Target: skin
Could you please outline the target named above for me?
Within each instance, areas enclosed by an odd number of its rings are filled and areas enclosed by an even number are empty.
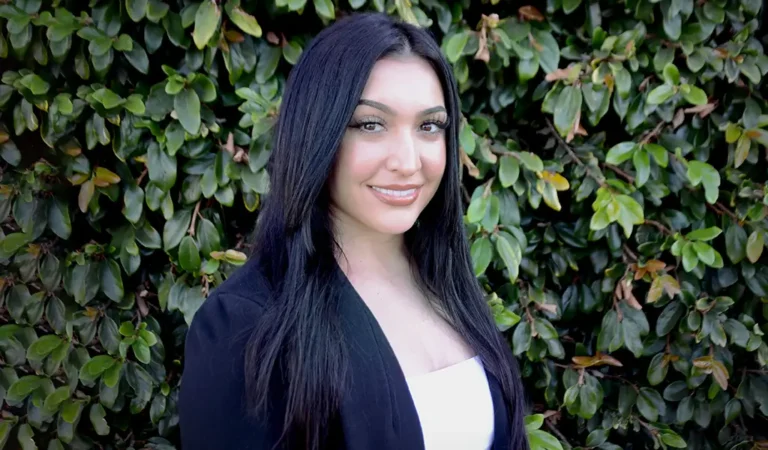
[[[440,81],[430,64],[421,58],[410,55],[385,58],[377,62],[372,70],[358,106],[343,139],[335,169],[330,181],[331,203],[336,237],[343,251],[339,264],[358,293],[372,312],[390,343],[406,377],[429,373],[471,358],[475,353],[431,305],[431,301],[419,287],[411,271],[403,241],[403,234],[412,227],[439,187],[446,166],[446,144],[444,126],[448,119]],[[417,184],[422,187],[417,201],[407,206],[391,206],[379,200],[370,188],[392,184]]]

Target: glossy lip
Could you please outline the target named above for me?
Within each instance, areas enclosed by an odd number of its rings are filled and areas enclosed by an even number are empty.
[[[381,201],[386,204],[393,206],[407,206],[413,204],[419,197],[421,190],[421,185],[414,184],[400,185],[396,185],[376,185],[377,188],[393,190],[404,190],[415,189],[415,191],[410,195],[403,197],[395,197],[378,191],[371,186],[368,186],[373,194]]]

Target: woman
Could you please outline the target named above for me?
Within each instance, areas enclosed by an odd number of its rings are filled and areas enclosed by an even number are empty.
[[[457,91],[451,69],[428,32],[379,14],[359,14],[342,19],[321,32],[308,46],[287,80],[270,160],[271,190],[260,212],[250,261],[212,292],[194,318],[186,339],[185,361],[179,407],[183,449],[407,449],[515,450],[528,448],[523,426],[523,394],[515,359],[496,328],[472,269],[464,228],[459,179],[458,133],[460,114]]]

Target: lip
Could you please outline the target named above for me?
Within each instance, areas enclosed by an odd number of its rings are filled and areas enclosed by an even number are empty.
[[[421,185],[411,184],[406,185],[377,185],[375,188],[398,191],[402,191],[413,190],[413,192],[405,196],[401,195],[395,196],[373,188],[375,186],[368,186],[373,194],[383,203],[393,206],[407,206],[413,204],[419,197],[421,190]]]

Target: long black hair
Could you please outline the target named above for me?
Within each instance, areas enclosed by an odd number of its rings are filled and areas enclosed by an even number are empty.
[[[255,329],[246,352],[246,384],[251,408],[267,409],[267,394],[276,370],[284,379],[284,434],[295,447],[316,450],[324,447],[327,431],[337,416],[347,370],[345,346],[336,312],[339,284],[332,281],[340,248],[334,238],[329,195],[328,180],[334,169],[337,152],[375,62],[392,54],[414,54],[430,63],[441,81],[446,108],[451,120],[446,132],[446,170],[436,194],[419,217],[418,224],[406,233],[405,241],[417,279],[439,302],[438,306],[455,329],[480,356],[487,371],[499,381],[508,410],[511,432],[510,450],[528,449],[523,423],[524,397],[516,360],[495,325],[473,270],[463,223],[458,145],[460,105],[452,70],[429,32],[378,13],[360,13],[345,17],[319,33],[308,45],[287,79],[269,161],[270,187],[251,239],[253,243],[252,255],[274,289],[274,296],[260,325]]]

